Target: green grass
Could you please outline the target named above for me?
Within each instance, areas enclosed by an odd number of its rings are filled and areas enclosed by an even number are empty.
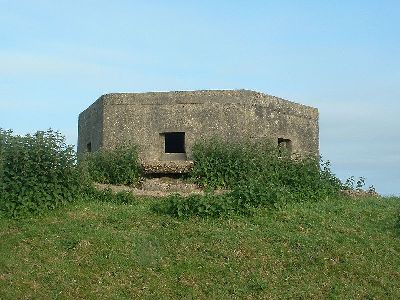
[[[251,217],[241,216],[213,219],[193,217],[188,219],[179,219],[151,212],[153,202],[164,200],[145,199],[134,205],[126,205],[103,202],[76,202],[45,215],[20,220],[0,219],[0,299],[193,299],[400,299],[400,228],[395,227],[400,209],[400,198],[375,199],[366,198],[302,203],[290,203],[286,208],[278,210],[261,209]]]

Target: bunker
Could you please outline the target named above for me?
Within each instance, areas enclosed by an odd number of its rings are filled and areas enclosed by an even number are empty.
[[[111,149],[122,143],[135,143],[138,147],[140,161],[147,173],[181,173],[189,170],[192,162],[192,147],[198,141],[215,137],[227,141],[256,140],[269,140],[294,154],[305,155],[319,155],[319,140],[318,109],[250,90],[204,90],[199,91],[150,92],[146,93],[115,93],[103,95],[79,115],[78,134],[78,153],[91,152],[101,148]]]

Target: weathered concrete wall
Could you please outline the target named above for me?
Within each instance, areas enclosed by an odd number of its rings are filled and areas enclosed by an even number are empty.
[[[79,133],[78,152],[85,152],[85,145],[91,141],[94,152],[100,147],[111,148],[122,142],[130,141],[135,143],[139,146],[141,160],[148,161],[169,160],[164,151],[164,139],[162,133],[169,132],[185,132],[185,142],[187,159],[191,159],[191,148],[197,140],[216,136],[224,139],[238,141],[242,139],[269,139],[278,142],[278,138],[291,139],[292,151],[302,154],[308,153],[319,154],[318,110],[313,108],[291,102],[275,97],[256,92],[243,90],[236,91],[210,91],[108,94],[103,96],[80,115],[79,124]]]
[[[103,146],[103,119],[104,111],[103,98],[101,97],[84,111],[79,115],[78,128],[78,144],[77,149],[78,153],[83,153],[87,151],[88,144],[91,143],[91,151],[95,151]]]

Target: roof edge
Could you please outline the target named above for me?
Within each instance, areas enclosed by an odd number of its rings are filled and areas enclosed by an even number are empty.
[[[94,104],[101,99],[104,101],[104,104],[114,104],[113,100],[124,98],[129,98],[137,96],[137,97],[142,96],[146,97],[157,96],[164,96],[172,98],[176,95],[186,95],[198,96],[206,94],[210,96],[221,94],[229,96],[236,96],[240,98],[239,96],[251,95],[255,98],[263,98],[271,100],[275,100],[281,102],[302,107],[304,108],[313,110],[318,113],[318,109],[314,107],[306,105],[290,100],[264,93],[252,90],[245,89],[219,90],[218,89],[214,90],[192,90],[164,91],[137,92],[123,93],[107,93],[98,98]],[[126,104],[124,103],[118,103],[121,104]]]

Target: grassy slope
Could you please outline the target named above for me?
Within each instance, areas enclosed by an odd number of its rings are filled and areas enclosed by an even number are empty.
[[[150,210],[151,199],[145,200],[134,206],[128,206],[105,203],[76,203],[47,215],[18,222],[0,219],[0,299],[47,298],[73,299],[142,298],[154,299],[175,298],[226,299],[238,298],[257,299],[261,298],[344,299],[400,299],[400,229],[395,228],[395,221],[400,209],[400,198],[378,200],[374,199],[339,200],[332,202],[294,204],[281,211],[260,210],[254,217],[235,217],[228,219],[198,219],[180,220],[154,214]]]

